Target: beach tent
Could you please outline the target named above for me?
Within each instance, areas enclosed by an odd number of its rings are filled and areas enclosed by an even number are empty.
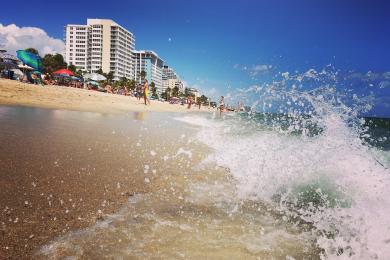
[[[97,73],[87,73],[89,74],[85,74],[84,77],[83,75],[84,79],[89,79],[93,81],[99,81],[106,80],[106,76],[105,78],[104,76]]]
[[[67,69],[62,69],[58,70],[52,73],[55,74],[60,75],[73,76],[74,74],[73,72]]]
[[[18,61],[18,58],[16,56],[6,53],[1,53],[0,51],[0,59],[2,59],[4,61],[14,61],[14,62]]]
[[[9,61],[3,61],[5,62],[0,62],[0,69],[17,69],[18,67],[18,65],[13,62]]]
[[[24,73],[19,69],[11,69],[14,73],[15,75],[23,77],[21,76],[24,76]]]
[[[16,52],[19,60],[20,60],[25,64],[33,68],[34,70],[41,71],[43,70],[43,67],[41,58],[39,56],[32,53],[28,52],[24,50],[19,50]]]

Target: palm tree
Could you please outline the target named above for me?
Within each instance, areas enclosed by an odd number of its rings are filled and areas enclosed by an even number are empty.
[[[152,91],[152,97],[157,98],[158,98],[157,91],[157,89],[154,82],[151,82],[150,86]]]
[[[147,75],[146,71],[142,70],[140,73],[140,76],[143,81],[145,79]]]
[[[135,80],[129,80],[128,83],[129,88],[132,90],[134,90],[136,88],[136,84]]]
[[[172,96],[177,97],[178,97],[179,91],[178,87],[176,85],[172,90]]]
[[[164,95],[166,100],[168,101],[170,99],[171,93],[171,89],[168,87],[165,92]]]

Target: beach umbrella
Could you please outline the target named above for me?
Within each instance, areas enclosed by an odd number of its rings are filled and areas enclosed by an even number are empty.
[[[19,66],[18,64],[18,68],[24,71],[29,70],[35,70],[33,68],[29,66],[24,64],[20,64]]]
[[[52,73],[55,74],[62,75],[73,76],[74,74],[73,72],[67,69],[62,69],[58,70]]]
[[[99,81],[106,80],[106,77],[97,73],[87,73],[89,74],[85,74],[83,77],[86,79],[89,79],[95,81]]]
[[[15,53],[17,53],[17,58],[23,62],[25,64],[31,67],[36,70],[41,71],[43,70],[43,67],[41,58],[39,56],[29,52],[23,50],[19,50]]]

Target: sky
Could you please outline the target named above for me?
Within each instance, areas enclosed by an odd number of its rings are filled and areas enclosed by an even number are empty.
[[[0,19],[0,45],[10,35],[20,34],[20,38],[8,40],[13,45],[29,42],[23,35],[31,33],[39,35],[38,40],[31,43],[42,46],[43,52],[52,52],[61,48],[65,24],[86,24],[86,18],[105,18],[113,20],[135,34],[136,40],[136,49],[155,50],[168,65],[174,68],[184,81],[190,86],[199,88],[207,95],[215,97],[237,88],[246,88],[267,81],[274,75],[285,72],[295,73],[304,72],[312,68],[319,70],[330,64],[339,70],[366,73],[370,71],[383,75],[390,71],[390,1],[334,0],[299,0],[295,1],[267,0],[244,0],[236,1],[204,0],[188,1],[184,0],[144,1],[79,1],[69,0],[65,2],[51,1],[34,1],[33,7],[29,8],[31,1],[14,1],[9,12],[2,12]],[[375,108],[374,115],[390,115],[390,87],[384,83],[377,93],[386,104]]]

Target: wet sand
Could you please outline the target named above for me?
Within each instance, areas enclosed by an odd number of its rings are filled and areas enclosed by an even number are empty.
[[[0,196],[0,259],[32,259],[35,251],[54,238],[67,232],[89,226],[117,211],[132,195],[150,192],[150,186],[145,180],[145,163],[156,169],[165,164],[161,156],[155,160],[150,151],[167,151],[179,134],[174,122],[165,119],[166,114],[157,114],[158,116],[148,113],[131,113],[124,116],[120,116],[18,107],[0,106],[0,121],[2,125],[0,132],[0,165],[1,169]]]
[[[0,104],[7,105],[20,105],[36,107],[92,112],[109,113],[126,113],[130,111],[143,112],[149,111],[158,112],[187,112],[192,111],[194,112],[205,111],[209,112],[214,110],[204,107],[199,110],[197,106],[193,106],[189,111],[186,106],[174,105],[164,102],[151,100],[151,106],[145,106],[142,100],[138,100],[134,97],[125,96],[69,87],[57,86],[41,86],[23,83],[12,80],[0,79]]]

